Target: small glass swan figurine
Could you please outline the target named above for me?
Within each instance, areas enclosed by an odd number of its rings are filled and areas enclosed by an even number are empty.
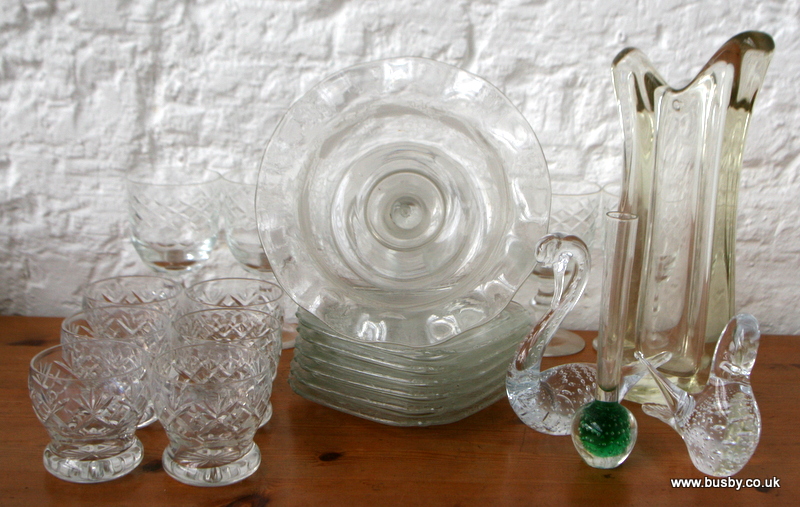
[[[576,236],[555,233],[544,236],[537,246],[537,261],[552,266],[555,284],[551,307],[521,344],[507,372],[506,383],[507,396],[513,409],[522,422],[536,431],[552,435],[570,435],[573,415],[580,407],[594,399],[596,380],[596,365],[587,363],[573,363],[560,365],[541,372],[541,363],[544,350],[566,316],[581,296],[585,288],[590,267],[590,257],[585,243]],[[642,365],[634,363],[622,369],[623,381],[620,387],[620,397],[646,373],[646,368]]]
[[[710,376],[705,388],[697,394],[690,394],[678,388],[637,351],[637,359],[647,366],[667,401],[667,405],[649,404],[642,405],[644,412],[669,424],[680,434],[686,444],[692,461],[696,468],[707,475],[720,477],[733,475],[741,470],[753,454],[759,442],[761,427],[761,416],[750,383],[750,374],[754,365],[760,338],[760,333],[757,320],[749,314],[740,314],[731,319],[723,331],[715,349]]]

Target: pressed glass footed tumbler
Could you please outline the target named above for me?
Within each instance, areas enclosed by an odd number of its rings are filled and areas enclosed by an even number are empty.
[[[62,480],[78,483],[93,483],[109,481],[123,476],[135,469],[143,457],[143,446],[134,433],[145,408],[147,387],[145,380],[147,359],[145,350],[133,343],[114,340],[93,340],[76,342],[48,348],[36,355],[31,361],[28,382],[34,412],[47,430],[51,440],[45,449],[43,459],[46,470]]]
[[[121,305],[91,308],[83,312],[78,312],[64,319],[62,323],[60,335],[62,345],[80,341],[110,339],[134,343],[145,350],[151,359],[167,349],[170,324],[169,316],[156,308],[148,305]],[[156,420],[152,403],[148,402],[137,427],[145,427]]]
[[[180,310],[181,314],[199,310],[218,308],[246,308],[266,312],[282,322],[284,318],[284,312],[281,303],[284,293],[283,289],[277,284],[264,280],[249,278],[236,278],[232,277],[205,280],[195,283],[186,288]]]
[[[581,407],[575,414],[572,424],[572,441],[583,460],[592,467],[605,469],[618,467],[626,459],[632,450],[637,436],[637,423],[632,413],[621,404],[623,344],[629,321],[627,317],[635,241],[638,219],[636,215],[618,212],[607,212],[605,219],[606,232],[605,243],[605,264],[600,332],[598,344],[597,381],[594,400]]]
[[[224,307],[194,311],[181,316],[173,322],[173,339],[176,346],[207,342],[233,343],[253,348],[269,359],[271,369],[270,385],[276,376],[281,354],[281,323],[273,315],[253,309],[240,307]],[[265,425],[270,419],[273,412],[271,403],[268,403],[267,410],[259,426]],[[272,394],[269,388],[268,397]]]
[[[168,436],[169,443],[162,456],[163,466],[168,475],[183,483],[198,486],[221,486],[236,483],[255,473],[261,463],[261,454],[253,438],[266,412],[271,384],[272,367],[268,357],[259,350],[231,343],[207,342],[173,349],[154,359],[151,370],[151,384],[157,415]]]
[[[180,310],[181,314],[203,309],[232,307],[237,308],[248,308],[268,313],[277,319],[286,330],[287,321],[295,321],[293,312],[287,312],[287,308],[291,309],[293,304],[284,291],[278,284],[266,280],[251,278],[229,277],[231,278],[217,278],[200,281],[191,285],[186,288]],[[282,343],[282,348],[292,348],[294,339],[287,336],[287,341]]]
[[[133,305],[156,308],[171,317],[175,314],[183,289],[182,282],[161,276],[153,275],[129,275],[103,279],[89,283],[83,291],[82,304],[83,311],[109,306],[124,306]]]

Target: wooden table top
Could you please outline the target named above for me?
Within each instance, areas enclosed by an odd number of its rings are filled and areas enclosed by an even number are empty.
[[[161,466],[161,454],[168,440],[159,423],[136,432],[146,448],[142,464],[130,474],[115,481],[92,485],[73,484],[56,479],[43,469],[42,453],[49,438],[32,411],[27,386],[28,363],[37,352],[59,342],[60,318],[0,317],[0,505],[140,505],[151,506],[376,505],[524,505],[579,504],[720,505],[798,504],[800,476],[800,382],[800,336],[763,336],[752,379],[763,422],[760,445],[748,465],[734,478],[779,480],[779,488],[673,488],[669,479],[705,477],[693,467],[681,438],[666,425],[644,414],[638,405],[626,403],[639,421],[639,437],[634,451],[622,466],[613,470],[592,469],[581,461],[569,437],[556,437],[540,434],[521,423],[505,399],[457,423],[421,428],[390,427],[345,414],[308,401],[293,393],[287,382],[292,351],[285,351],[273,393],[274,417],[255,437],[262,454],[262,465],[253,476],[237,484],[216,488],[201,488],[184,485],[167,476]],[[576,361],[594,361],[594,352],[589,345],[581,354],[545,365]],[[588,340],[595,333],[581,333]]]

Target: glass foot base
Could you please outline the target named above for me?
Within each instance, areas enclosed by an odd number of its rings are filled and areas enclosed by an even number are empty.
[[[172,248],[161,245],[155,245],[140,240],[134,237],[132,243],[143,262],[156,271],[168,274],[179,274],[194,270],[207,261],[216,243],[216,237],[209,238],[201,241],[195,246],[183,248]]]
[[[212,487],[229,485],[243,480],[255,473],[261,463],[261,455],[258,447],[253,443],[249,451],[241,458],[231,463],[217,467],[210,467],[202,468],[181,465],[173,460],[169,452],[169,446],[165,450],[162,456],[163,467],[167,474],[182,483],[195,486]]]
[[[558,329],[547,346],[542,357],[558,357],[576,354],[582,351],[585,347],[585,340],[580,336],[570,331],[562,329]]]
[[[107,458],[95,460],[81,460],[63,457],[56,454],[50,444],[46,447],[43,456],[43,461],[45,469],[57,478],[74,483],[98,483],[113,480],[128,474],[141,463],[143,456],[143,447],[139,439],[135,438],[133,445],[118,455]]]

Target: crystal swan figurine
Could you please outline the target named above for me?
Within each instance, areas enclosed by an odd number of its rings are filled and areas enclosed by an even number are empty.
[[[590,268],[590,257],[585,243],[576,236],[554,233],[543,237],[537,246],[537,261],[552,266],[555,284],[551,307],[522,342],[507,372],[506,385],[508,399],[517,416],[528,426],[539,432],[552,435],[570,435],[573,415],[580,407],[594,399],[596,380],[596,365],[587,363],[570,363],[541,371],[541,363],[544,350],[566,316],[584,292]],[[634,363],[622,369],[623,380],[620,390],[620,399],[646,372],[646,368],[640,364]],[[667,359],[663,354],[650,359],[660,365]],[[574,266],[574,270],[566,270],[570,264]]]

